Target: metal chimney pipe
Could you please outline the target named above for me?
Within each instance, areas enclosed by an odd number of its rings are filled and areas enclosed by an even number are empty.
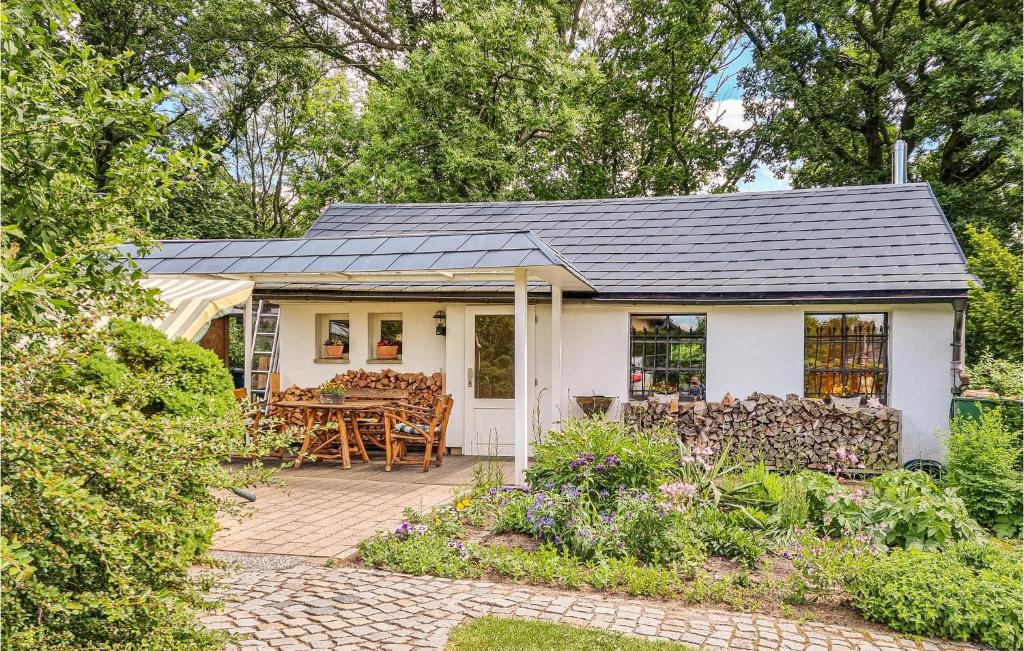
[[[907,146],[905,140],[899,139],[894,144],[892,152],[892,183],[898,185],[907,183]]]

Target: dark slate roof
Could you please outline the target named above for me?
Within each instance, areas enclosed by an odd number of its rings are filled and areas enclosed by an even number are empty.
[[[515,267],[562,267],[580,279],[580,274],[559,254],[534,234],[524,231],[491,229],[468,233],[424,233],[368,235],[352,234],[341,237],[235,240],[178,240],[162,242],[161,247],[143,256],[136,256],[134,250],[126,249],[146,274],[257,274],[261,275],[334,273],[363,274],[396,272],[479,270]]]
[[[966,293],[965,259],[928,184],[904,184],[677,197],[463,204],[337,204],[329,206],[305,235],[310,238],[426,232],[462,233],[498,229],[530,230],[558,251],[604,296],[658,295],[687,297],[743,294],[848,296],[958,296]]]

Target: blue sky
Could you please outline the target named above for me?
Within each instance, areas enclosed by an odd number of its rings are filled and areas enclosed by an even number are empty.
[[[721,71],[719,79],[723,81],[716,98],[722,104],[722,108],[732,115],[735,120],[742,119],[742,110],[740,104],[743,96],[742,91],[737,84],[737,74],[742,68],[751,63],[750,50],[744,50],[728,67]],[[738,189],[742,191],[764,191],[789,189],[791,185],[787,179],[776,179],[766,167],[760,165],[753,180],[739,184]]]

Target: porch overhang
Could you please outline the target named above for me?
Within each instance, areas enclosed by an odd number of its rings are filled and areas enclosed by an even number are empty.
[[[128,251],[149,278],[161,276],[186,276],[254,282],[259,288],[298,284],[309,290],[329,291],[332,286],[360,284],[422,284],[440,287],[461,283],[513,286],[519,270],[526,270],[527,281],[537,281],[572,292],[595,292],[592,284],[561,255],[530,231],[488,231],[459,234],[409,233],[383,237],[307,238],[290,239],[167,241],[154,251],[141,255]]]

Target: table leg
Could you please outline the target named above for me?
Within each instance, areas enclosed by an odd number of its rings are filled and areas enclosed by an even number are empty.
[[[369,463],[370,461],[362,439],[362,437],[358,426],[357,413],[353,411],[351,414],[352,429],[355,443],[357,448],[364,463]]]
[[[303,409],[304,433],[303,442],[297,459],[294,468],[300,468],[304,460],[305,455],[308,451],[312,443],[313,417],[313,411],[308,409]]]
[[[345,470],[351,468],[348,435],[345,420],[344,413],[339,410],[338,415],[338,420],[339,434],[341,439],[342,461],[342,466]]]

